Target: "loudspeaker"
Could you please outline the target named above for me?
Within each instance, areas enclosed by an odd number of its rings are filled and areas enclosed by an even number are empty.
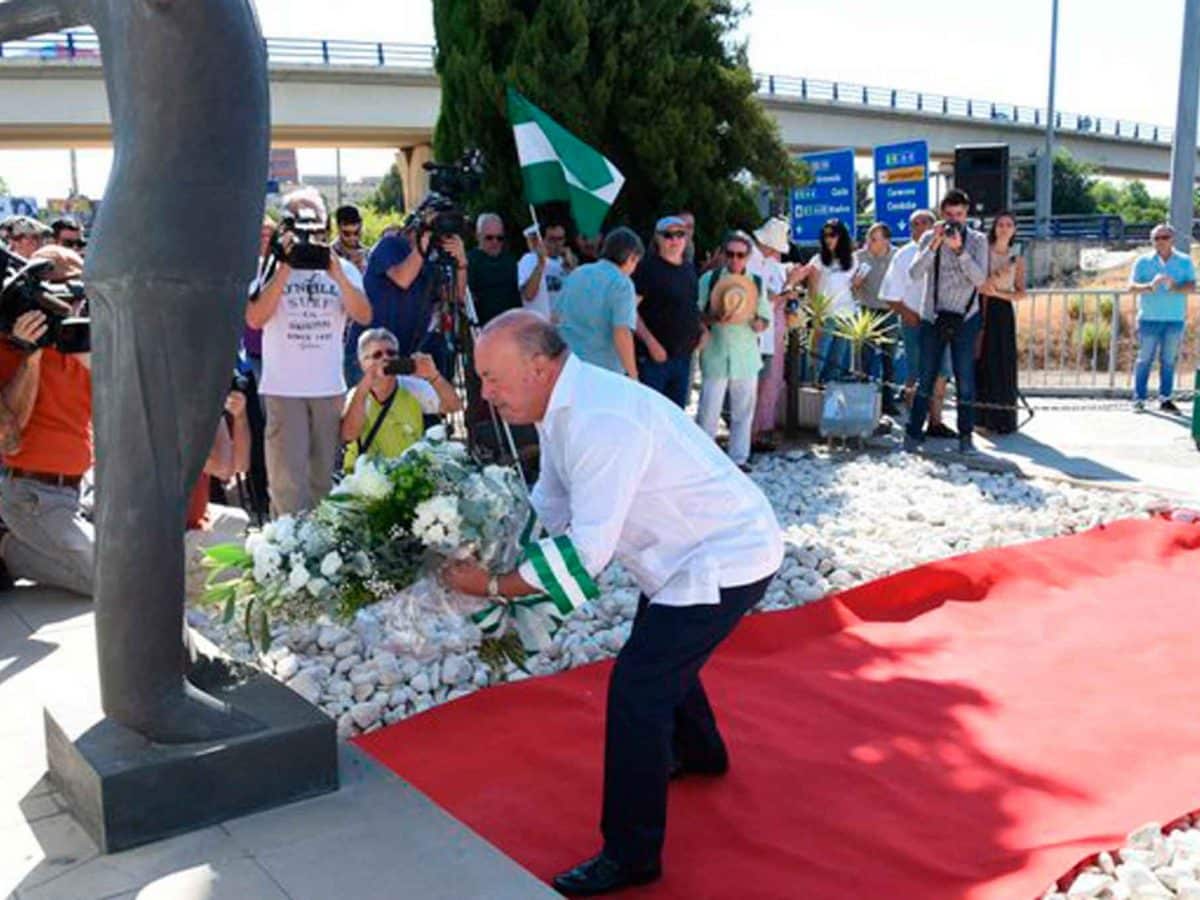
[[[971,200],[971,215],[980,218],[993,215],[1010,207],[1009,148],[1007,144],[956,145],[954,160],[954,181],[955,187],[966,192]]]

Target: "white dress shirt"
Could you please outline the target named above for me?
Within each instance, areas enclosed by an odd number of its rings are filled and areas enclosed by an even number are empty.
[[[671,401],[635,381],[569,357],[562,369],[542,421],[537,424],[541,449],[541,473],[532,493],[533,507],[550,535],[567,535],[588,575],[595,577],[615,556],[654,604],[677,606],[719,603],[719,589],[753,583],[776,573],[783,558],[782,536],[771,506],[759,488]],[[529,583],[548,591],[530,561],[521,564],[520,575]]]
[[[880,288],[880,299],[893,302],[902,302],[908,309],[920,315],[923,307],[927,276],[922,275],[914,278],[909,275],[909,269],[919,252],[919,246],[915,241],[910,241],[895,252]]]

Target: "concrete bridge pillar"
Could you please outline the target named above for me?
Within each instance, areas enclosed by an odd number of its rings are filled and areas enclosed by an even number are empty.
[[[421,202],[430,187],[428,173],[424,169],[424,164],[433,158],[431,144],[420,144],[398,150],[396,156],[396,161],[403,185],[405,211],[410,212]]]

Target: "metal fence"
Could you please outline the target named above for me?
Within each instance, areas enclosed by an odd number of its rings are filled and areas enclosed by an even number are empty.
[[[1015,304],[1020,383],[1022,387],[1092,389],[1123,391],[1131,388],[1134,364],[1137,355],[1136,296],[1127,292],[1114,290],[1031,290],[1027,300]],[[1188,313],[1177,368],[1177,389],[1190,388],[1190,375],[1200,364],[1200,294],[1188,297]]]

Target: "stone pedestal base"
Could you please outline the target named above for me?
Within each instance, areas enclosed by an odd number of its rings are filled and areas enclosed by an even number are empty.
[[[285,686],[258,672],[244,681],[221,688],[205,687],[210,693],[265,724],[263,729],[247,736],[216,742],[169,745],[152,743],[139,734],[104,717],[98,708],[58,706],[44,710],[49,776],[70,802],[72,812],[104,853],[115,852],[274,806],[338,789],[336,724]]]

